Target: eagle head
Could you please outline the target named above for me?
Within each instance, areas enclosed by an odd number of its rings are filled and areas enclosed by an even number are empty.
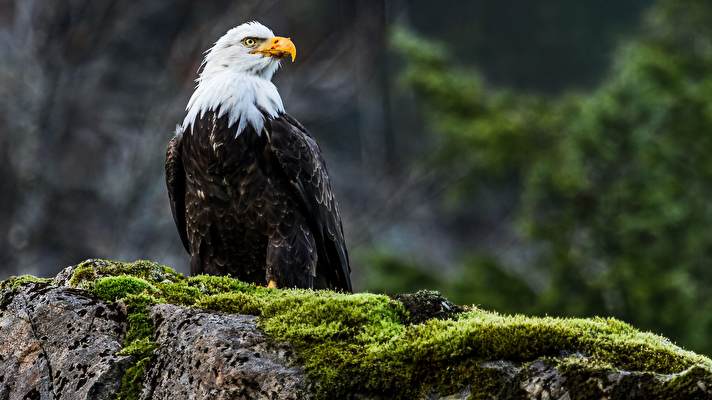
[[[254,20],[232,28],[215,42],[214,46],[207,51],[197,82],[197,86],[186,107],[187,114],[182,125],[184,130],[194,125],[195,121],[210,111],[218,111],[218,117],[228,115],[230,127],[236,124],[236,137],[247,127],[252,126],[256,132],[261,133],[265,118],[275,117],[284,111],[282,100],[271,79],[279,67],[282,59],[288,57],[294,62],[296,55],[296,47],[290,38],[277,36],[268,28]]]
[[[208,51],[203,64],[203,75],[220,72],[226,70],[237,73],[251,74],[269,80],[278,68],[282,58],[290,57],[293,63],[296,57],[296,47],[290,38],[277,36],[268,28],[254,20],[231,29],[217,41],[213,47]]]

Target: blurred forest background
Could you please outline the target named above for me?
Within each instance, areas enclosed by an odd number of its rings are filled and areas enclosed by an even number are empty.
[[[296,63],[285,66],[275,79],[289,112],[303,122],[320,140],[341,205],[357,289],[390,293],[435,287],[459,303],[472,303],[502,312],[586,316],[613,316],[667,336],[691,349],[712,354],[712,97],[712,2],[705,0],[543,0],[524,2],[513,0],[398,0],[316,1],[154,0],[128,4],[115,0],[0,0],[0,274],[53,275],[61,268],[87,258],[154,259],[186,272],[188,261],[171,219],[163,177],[164,149],[192,91],[202,52],[230,27],[255,18],[294,40],[300,53]]]

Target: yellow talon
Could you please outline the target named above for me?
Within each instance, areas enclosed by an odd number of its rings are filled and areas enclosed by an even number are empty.
[[[268,282],[267,288],[277,288],[277,282],[274,280],[270,279]]]

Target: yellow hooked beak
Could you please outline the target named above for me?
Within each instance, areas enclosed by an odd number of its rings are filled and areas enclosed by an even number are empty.
[[[258,47],[251,52],[254,53],[258,53],[267,56],[280,58],[290,56],[293,63],[296,58],[296,48],[290,38],[281,37],[277,36],[266,40]]]

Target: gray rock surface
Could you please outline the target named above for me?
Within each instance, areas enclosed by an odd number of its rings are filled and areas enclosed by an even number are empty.
[[[125,317],[118,307],[101,302],[79,290],[53,287],[43,284],[29,284],[16,289],[3,292],[0,304],[0,399],[106,399],[113,398],[128,360],[115,354],[121,348]]]
[[[133,361],[131,357],[117,355],[122,346],[126,328],[126,312],[118,305],[105,303],[81,290],[44,284],[28,284],[15,289],[4,289],[0,302],[0,399],[97,400],[116,398],[124,371]],[[141,399],[303,399],[306,385],[302,370],[294,365],[292,353],[288,346],[272,344],[258,328],[252,316],[215,314],[189,308],[170,305],[157,305],[150,310],[155,325],[157,350],[145,377]]]
[[[156,328],[156,341],[159,346],[151,367],[147,374],[141,399],[272,399],[276,400],[301,399],[306,396],[305,379],[302,370],[294,365],[289,347],[271,344],[256,325],[256,317],[244,315],[216,314],[178,306],[164,304],[152,307],[151,316]]]

